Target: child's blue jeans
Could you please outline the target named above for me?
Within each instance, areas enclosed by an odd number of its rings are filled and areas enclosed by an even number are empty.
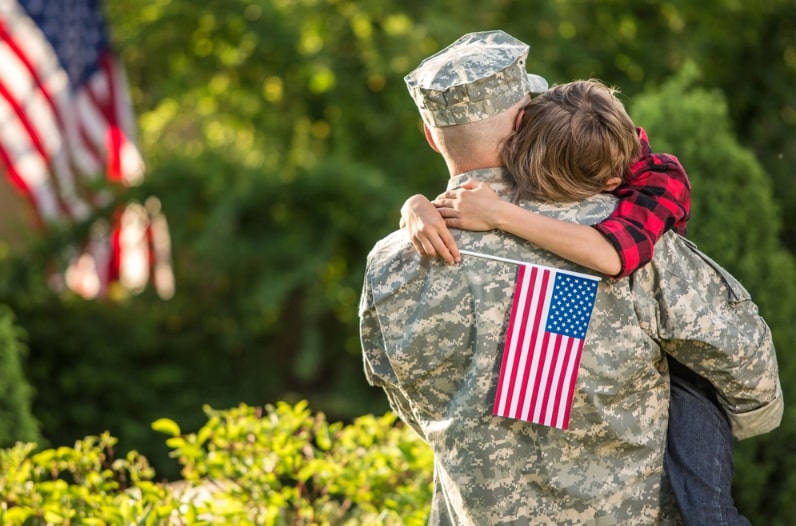
[[[737,511],[731,493],[733,474],[733,439],[728,418],[717,402],[715,390],[709,382],[670,358],[671,396],[665,469],[686,526],[750,526],[750,522]]]

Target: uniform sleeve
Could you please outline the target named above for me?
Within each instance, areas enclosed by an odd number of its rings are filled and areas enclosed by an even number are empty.
[[[412,404],[404,395],[400,388],[398,380],[386,354],[378,317],[373,301],[371,292],[366,278],[361,297],[359,309],[360,327],[360,338],[363,355],[363,361],[365,377],[370,385],[383,388],[387,396],[391,409],[425,441],[425,435],[413,415]]]
[[[642,147],[642,155],[630,168],[625,181],[614,193],[620,200],[617,207],[610,217],[594,227],[605,236],[618,252],[622,268],[617,278],[625,277],[651,260],[655,243],[667,230],[674,229],[677,233],[685,235],[687,223],[690,216],[690,203],[691,187],[688,177],[677,157],[667,154],[653,154],[644,130],[639,127],[638,132]]]
[[[670,236],[664,246],[659,245],[657,250],[672,250],[671,257],[663,260],[666,264],[647,271],[648,266],[638,274],[642,280],[652,275],[657,282],[650,284],[657,290],[658,332],[663,350],[687,367],[709,380],[719,393],[719,401],[729,416],[734,435],[738,440],[768,432],[780,425],[784,407],[776,355],[770,330],[745,288],[725,270],[697,249],[692,243],[678,236]]]

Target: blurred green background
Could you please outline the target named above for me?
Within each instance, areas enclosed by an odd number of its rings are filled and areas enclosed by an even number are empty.
[[[217,408],[307,399],[311,408],[339,420],[388,409],[384,395],[365,384],[359,351],[357,310],[366,254],[375,241],[397,227],[401,203],[413,192],[434,196],[445,188],[447,172],[441,159],[425,145],[419,117],[402,80],[422,59],[469,31],[500,28],[532,45],[528,68],[555,83],[594,77],[619,87],[632,117],[649,132],[653,150],[677,154],[693,181],[693,201],[689,237],[748,286],[775,334],[787,407],[782,427],[770,434],[737,445],[736,492],[740,509],[758,524],[790,524],[796,508],[796,426],[792,410],[796,337],[796,177],[796,2],[792,0],[619,1],[515,1],[185,0],[105,0],[112,40],[126,67],[139,127],[139,142],[148,166],[146,182],[124,197],[159,196],[170,224],[177,289],[174,299],[163,301],[151,291],[110,301],[85,301],[75,296],[54,294],[47,286],[45,268],[68,234],[26,235],[23,251],[14,249],[20,239],[0,243],[0,302],[14,311],[13,321],[0,326],[0,339],[22,342],[22,369],[33,390],[33,412],[46,445],[57,446],[106,429],[120,438],[120,449],[138,449],[152,461],[163,478],[175,477],[178,469],[149,423],[160,417],[172,418],[188,431],[205,423],[202,403]]]

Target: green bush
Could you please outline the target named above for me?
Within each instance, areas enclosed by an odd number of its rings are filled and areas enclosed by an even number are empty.
[[[204,407],[209,420],[195,433],[183,434],[177,424],[168,418],[154,421],[152,428],[168,435],[167,444],[182,467],[183,481],[159,484],[146,458],[131,450],[124,458],[114,459],[115,438],[107,433],[78,440],[74,446],[49,449],[36,453],[34,443],[21,443],[0,452],[0,523],[7,526],[168,524],[274,525],[425,524],[431,497],[432,453],[409,428],[396,423],[396,417],[390,412],[381,417],[362,416],[349,425],[328,422],[322,413],[312,414],[305,401],[292,405],[282,402],[264,409],[243,405],[223,411]]]
[[[0,305],[0,447],[10,445],[17,441],[34,441],[39,439],[37,426],[31,411],[31,403],[32,391],[24,375],[21,360],[27,350],[22,343],[22,330],[14,324],[14,317],[12,312],[6,305]]]

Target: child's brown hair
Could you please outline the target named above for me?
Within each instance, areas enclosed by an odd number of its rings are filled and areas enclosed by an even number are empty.
[[[596,80],[579,80],[553,87],[537,96],[526,105],[519,129],[507,139],[503,149],[503,160],[512,177],[515,199],[538,199],[565,202],[581,200],[602,191],[611,177],[623,178],[631,164],[640,154],[640,144],[634,124],[616,95],[617,91]]]

